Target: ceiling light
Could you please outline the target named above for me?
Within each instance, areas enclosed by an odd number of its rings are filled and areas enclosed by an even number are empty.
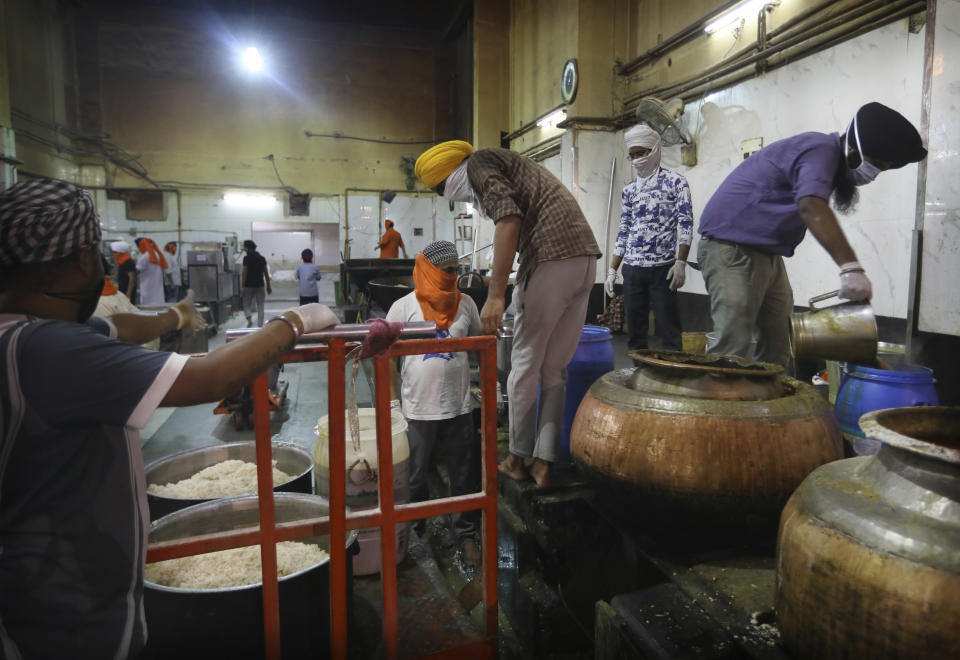
[[[246,206],[267,207],[277,203],[277,198],[274,194],[254,193],[227,192],[223,196],[224,203],[234,206]]]
[[[538,127],[549,126],[554,126],[566,119],[566,108],[561,108],[542,117],[535,122]]]
[[[256,47],[248,47],[244,52],[242,56],[242,63],[247,70],[255,73],[263,70],[263,63],[259,52]]]
[[[780,4],[779,1],[764,0],[747,0],[721,14],[706,25],[704,29],[707,34],[711,34],[718,31],[747,16],[758,12],[766,5],[776,6]]]

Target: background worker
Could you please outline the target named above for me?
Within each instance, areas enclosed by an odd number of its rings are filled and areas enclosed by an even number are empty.
[[[427,476],[435,465],[442,463],[449,476],[451,496],[479,492],[481,486],[480,446],[473,420],[468,353],[459,352],[408,356],[401,359],[400,371],[402,410],[407,422],[412,465],[409,480],[412,502],[428,500]],[[448,241],[437,241],[428,245],[416,258],[413,274],[414,290],[391,305],[386,317],[387,321],[404,323],[434,321],[437,327],[436,338],[480,335],[480,317],[473,299],[462,295],[457,286],[458,257],[455,245]],[[452,522],[465,565],[475,566],[479,559],[479,511],[453,514]],[[421,519],[413,527],[419,532],[423,530],[424,523]]]
[[[395,223],[391,220],[385,220],[385,230],[380,242],[374,249],[381,251],[380,258],[398,258],[398,249],[403,251],[403,258],[408,258],[402,238],[401,234],[393,228]]]
[[[247,327],[252,327],[252,305],[256,303],[258,319],[257,327],[262,327],[264,322],[264,307],[265,299],[264,286],[267,294],[272,294],[272,289],[266,259],[256,251],[256,243],[251,240],[244,240],[243,247],[247,254],[243,257],[241,278],[242,286],[242,304],[247,322]]]
[[[692,210],[690,190],[685,177],[661,166],[661,138],[656,131],[643,124],[628,129],[624,137],[629,156],[637,175],[622,191],[620,225],[613,257],[605,281],[605,291],[612,299],[618,268],[623,261],[623,295],[629,335],[628,348],[632,350],[648,348],[648,319],[651,302],[654,310],[657,333],[665,350],[681,350],[682,344],[677,289],[683,286],[692,232]]]
[[[182,295],[182,276],[180,264],[180,259],[178,255],[178,245],[176,241],[169,241],[164,245],[163,250],[170,256],[166,257],[168,265],[165,271],[165,298],[166,302],[175,302],[181,299]]]
[[[185,298],[176,305],[177,309],[154,315],[142,313],[114,283],[110,275],[115,266],[109,263],[106,259],[102,259],[105,274],[103,288],[93,316],[106,321],[115,329],[108,335],[128,342],[133,329],[130,322],[139,324],[136,334],[140,336],[148,332],[152,335],[148,340],[140,342],[143,347],[155,350],[159,348],[159,336],[186,327],[200,330],[206,327],[206,323],[193,304],[193,291],[189,290]],[[154,320],[153,326],[146,326],[146,319]],[[134,321],[128,322],[126,316],[134,315]]]
[[[508,382],[510,429],[510,454],[499,466],[501,472],[517,480],[532,476],[541,488],[550,484],[551,465],[556,459],[565,395],[566,367],[574,354],[582,333],[589,293],[594,283],[599,248],[587,222],[575,199],[559,180],[532,160],[500,147],[474,151],[470,143],[449,140],[424,152],[415,163],[415,174],[426,185],[449,200],[474,203],[481,213],[495,221],[494,259],[487,299],[480,313],[482,331],[487,334],[495,333],[502,323],[507,282],[515,255],[519,251],[519,268],[513,297],[516,309],[511,370]],[[528,471],[524,461],[529,457],[534,459]]]
[[[793,307],[793,294],[782,258],[791,256],[808,229],[839,266],[839,298],[858,301],[872,298],[872,286],[828,203],[832,196],[835,208],[843,214],[852,211],[857,199],[857,187],[872,181],[880,172],[923,160],[927,152],[915,127],[898,112],[874,101],[859,108],[843,135],[808,132],[777,141],[747,158],[728,175],[706,205],[700,219],[698,257],[710,299],[715,338],[707,348],[708,352],[733,355],[786,365],[789,359],[788,323]],[[751,353],[751,341],[757,335],[756,356]]]
[[[116,277],[117,286],[126,296],[132,303],[135,300],[137,272],[136,267],[136,263],[132,258],[130,254],[131,246],[127,243],[123,241],[115,241],[110,243],[110,248],[115,262],[117,266]]]
[[[309,248],[302,251],[301,256],[303,263],[300,264],[296,272],[296,276],[299,282],[299,297],[301,305],[319,301],[318,282],[322,277],[318,268],[313,262],[313,252]]]
[[[165,302],[164,281],[164,273],[168,266],[167,261],[152,239],[146,237],[137,239],[137,247],[141,253],[136,262],[140,296],[138,304],[143,306],[152,305],[161,305]]]
[[[100,229],[91,194],[68,183],[32,178],[0,193],[0,407],[0,453],[4,458],[4,470],[0,472],[0,647],[5,658],[137,658],[147,634],[142,601],[144,563],[149,522],[139,433],[157,406],[184,406],[219,400],[264,371],[276,358],[292,348],[297,336],[338,322],[329,309],[317,303],[288,310],[262,330],[197,358],[152,351],[107,337],[111,324],[90,318],[103,288],[104,274],[99,252]],[[129,341],[142,341],[139,331],[155,332],[158,324],[173,321],[173,329],[184,326],[183,312],[176,305],[164,313],[142,319],[122,314],[116,327]]]

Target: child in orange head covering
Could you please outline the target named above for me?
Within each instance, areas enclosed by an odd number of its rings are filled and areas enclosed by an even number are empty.
[[[463,352],[443,352],[425,355],[403,357],[400,368],[402,411],[406,419],[412,466],[409,481],[412,501],[427,500],[426,476],[436,463],[444,463],[450,479],[450,494],[454,496],[478,491],[480,484],[480,446],[473,420],[468,355]],[[479,312],[472,298],[461,294],[456,285],[458,257],[455,245],[448,241],[437,241],[427,246],[416,258],[414,269],[414,291],[397,300],[388,310],[387,321],[403,323],[433,321],[437,324],[436,337],[466,337],[480,334]],[[475,564],[479,556],[477,541],[479,518],[477,512],[453,515],[453,530],[458,538],[465,563]],[[414,527],[424,528],[421,520]]]

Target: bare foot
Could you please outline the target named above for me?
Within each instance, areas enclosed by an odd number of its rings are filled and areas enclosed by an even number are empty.
[[[532,476],[539,488],[549,488],[551,484],[551,463],[538,458],[539,459],[535,459],[529,470],[530,476]]]
[[[530,475],[524,466],[522,458],[513,454],[509,454],[508,457],[498,464],[498,471],[510,477],[515,480],[520,481],[526,480]]]

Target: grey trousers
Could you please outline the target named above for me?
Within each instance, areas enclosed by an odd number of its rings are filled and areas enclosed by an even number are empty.
[[[565,402],[566,367],[574,355],[582,333],[589,295],[596,276],[596,257],[591,256],[540,262],[526,284],[515,289],[516,310],[510,374],[508,380],[510,452],[519,456],[539,458],[551,462],[556,460]]]
[[[244,287],[241,292],[242,304],[246,318],[251,320],[253,302],[256,302],[258,322],[258,326],[262,327],[264,324],[264,315],[265,287]]]
[[[789,343],[789,316],[793,309],[793,295],[782,257],[763,252],[743,245],[701,236],[698,249],[698,259],[710,299],[711,313],[716,340],[707,347],[710,353],[734,355],[788,366],[790,356]],[[751,343],[755,335],[757,340],[756,352],[751,351]]]
[[[472,413],[467,413],[453,418],[441,420],[408,420],[407,434],[411,457],[411,467],[409,479],[411,501],[416,502],[429,500],[427,481],[429,473],[435,464],[443,464],[450,479],[450,496],[454,496],[479,492],[481,488],[480,441],[474,427]],[[452,514],[452,528],[458,539],[479,536],[480,511],[476,510]]]

